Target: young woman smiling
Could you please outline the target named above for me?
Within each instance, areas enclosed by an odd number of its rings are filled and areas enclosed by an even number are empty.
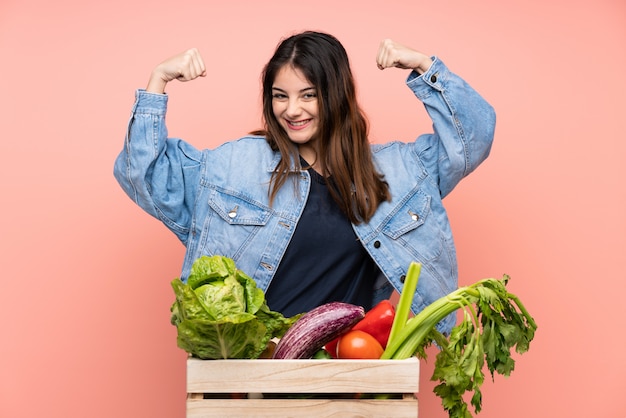
[[[238,267],[253,278],[265,293],[270,308],[289,316],[331,301],[343,301],[363,306],[366,310],[401,287],[411,261],[422,262],[422,271],[412,306],[414,313],[457,287],[456,251],[442,199],[488,156],[494,136],[495,114],[492,107],[462,79],[450,71],[442,61],[387,39],[379,44],[376,60],[379,69],[396,68],[408,70],[407,85],[424,105],[433,122],[434,132],[421,135],[414,141],[373,145],[368,142],[368,123],[356,99],[355,86],[346,50],[333,35],[307,31],[288,37],[280,43],[263,71],[263,129],[212,149],[200,150],[182,139],[168,138],[165,117],[167,103],[166,84],[174,80],[188,81],[208,75],[204,61],[197,49],[189,49],[154,67],[146,89],[137,91],[124,147],[115,163],[114,174],[125,192],[148,213],[161,220],[187,246],[180,279],[186,280],[193,262],[202,255],[222,255],[233,259]],[[455,323],[452,315],[438,326],[445,333]]]

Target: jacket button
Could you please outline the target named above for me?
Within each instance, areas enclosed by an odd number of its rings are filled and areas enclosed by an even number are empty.
[[[433,83],[436,83],[437,81],[437,74],[435,74],[430,77],[430,81]]]
[[[405,282],[406,277],[407,276],[403,275],[400,277],[400,282],[403,283]]]
[[[375,241],[373,245],[374,245],[374,248],[379,248],[381,245],[380,241]]]
[[[235,205],[228,213],[228,216],[232,219],[236,217],[237,216],[238,206],[239,205]]]

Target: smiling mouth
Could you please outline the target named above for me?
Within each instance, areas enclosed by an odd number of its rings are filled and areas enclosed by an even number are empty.
[[[308,120],[296,121],[291,121],[287,120],[287,124],[290,126],[295,127],[301,127],[307,124],[312,120],[310,119],[306,119]]]

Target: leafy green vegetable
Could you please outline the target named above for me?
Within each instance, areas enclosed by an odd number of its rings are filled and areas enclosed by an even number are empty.
[[[222,256],[204,256],[195,260],[186,284],[177,278],[171,282],[176,298],[171,310],[171,323],[177,327],[177,342],[179,347],[194,356],[203,359],[258,358],[272,338],[279,337],[298,319],[300,315],[289,318],[268,309],[263,291],[257,287],[253,279],[237,269],[233,260]]]
[[[480,412],[482,405],[482,395],[480,387],[484,381],[483,367],[485,362],[493,380],[495,373],[508,377],[516,364],[510,353],[513,349],[521,355],[527,351],[537,328],[536,323],[517,296],[508,292],[506,286],[510,277],[506,275],[501,279],[483,279],[469,286],[462,287],[434,302],[404,324],[392,341],[391,337],[381,359],[402,359],[417,355],[422,358],[426,358],[425,349],[433,342],[441,349],[437,355],[432,380],[440,381],[433,391],[442,399],[442,405],[451,418],[471,418],[472,416],[463,397],[465,392],[473,392],[470,402],[476,413]],[[453,328],[448,338],[436,330],[436,324],[457,309],[463,309],[463,320]],[[403,301],[402,294],[399,302]]]

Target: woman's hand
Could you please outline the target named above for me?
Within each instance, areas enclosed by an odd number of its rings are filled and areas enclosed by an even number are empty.
[[[196,48],[191,48],[162,62],[153,70],[145,91],[163,94],[167,83],[175,79],[182,81],[189,81],[201,76],[206,76],[206,68],[202,57]]]
[[[432,64],[432,60],[429,56],[397,43],[389,39],[384,39],[380,44],[376,60],[378,68],[382,70],[386,68],[394,67],[404,69],[410,69],[422,74],[428,70]]]

